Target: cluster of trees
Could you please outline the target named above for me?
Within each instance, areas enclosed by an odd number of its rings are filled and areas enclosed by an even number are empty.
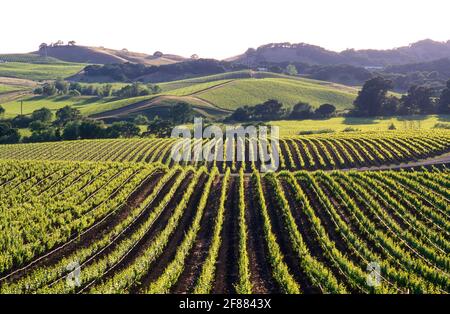
[[[8,143],[29,142],[43,142],[65,140],[105,138],[132,137],[140,134],[140,129],[134,122],[124,121],[114,122],[111,126],[106,126],[103,122],[84,118],[82,116],[78,109],[67,106],[56,111],[56,119],[53,119],[53,113],[47,108],[43,108],[36,110],[29,116],[19,115],[12,119],[2,119],[0,122],[0,144]],[[29,128],[32,135],[22,138],[17,128]]]
[[[167,119],[162,119],[157,116],[150,122],[145,115],[137,115],[133,121],[121,121],[115,122],[108,126],[102,121],[94,120],[83,117],[78,109],[66,106],[56,111],[55,118],[52,111],[47,108],[43,108],[33,111],[31,115],[19,115],[11,119],[4,119],[5,110],[0,105],[0,144],[9,144],[21,142],[43,142],[65,140],[106,138],[132,137],[139,136],[141,132],[139,126],[147,126],[147,132],[141,135],[154,135],[162,137],[168,137],[176,125],[192,122],[194,117],[194,111],[191,105],[183,101],[172,106],[169,111],[169,115]],[[22,137],[19,132],[19,128],[29,128],[31,132],[31,136]]]
[[[392,81],[386,79],[381,77],[375,77],[365,83],[354,103],[354,108],[350,114],[356,116],[379,116],[402,115],[427,114],[446,114],[450,113],[449,106],[450,101],[449,98],[450,81],[448,81],[445,88],[439,97],[434,96],[435,92],[433,89],[425,86],[415,86],[410,87],[407,93],[400,98],[388,95],[388,93],[393,87]]]
[[[161,89],[158,85],[146,84],[147,85],[137,82],[125,86],[118,90],[113,90],[113,86],[110,84],[104,84],[97,86],[90,84],[81,84],[77,82],[69,82],[59,79],[52,83],[48,82],[34,89],[34,94],[46,96],[60,95],[79,96],[84,95],[89,96],[106,97],[115,96],[121,98],[128,98],[153,94],[160,93]]]
[[[392,81],[395,89],[402,91],[407,91],[411,86],[418,85],[434,88],[436,90],[441,90],[445,88],[446,82],[450,76],[450,58],[440,59],[426,62],[389,66],[382,70],[384,71],[377,73],[381,76]]]
[[[264,121],[286,119],[303,119],[324,118],[328,118],[334,115],[336,110],[336,106],[329,104],[324,104],[315,109],[309,104],[304,102],[300,102],[295,105],[291,111],[285,108],[282,103],[274,99],[270,99],[263,103],[252,106],[246,106],[236,109],[227,120],[228,121],[246,122],[247,121]]]

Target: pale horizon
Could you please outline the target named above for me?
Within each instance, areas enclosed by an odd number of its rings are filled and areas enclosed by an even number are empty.
[[[341,51],[349,48],[360,49],[390,49],[407,45],[420,40],[429,39],[440,41],[450,41],[450,21],[447,16],[450,5],[437,0],[430,0],[425,3],[416,0],[403,3],[381,0],[375,5],[365,5],[355,0],[331,1],[327,0],[309,1],[297,1],[279,0],[274,3],[269,1],[209,1],[203,0],[160,2],[127,1],[124,7],[121,2],[114,0],[108,2],[80,0],[75,4],[49,0],[33,1],[17,0],[2,2],[2,8],[0,53],[23,53],[35,51],[41,42],[51,43],[60,40],[66,42],[73,39],[80,45],[119,49],[126,48],[131,51],[151,54],[157,50],[170,54],[175,54],[187,57],[195,53],[204,58],[224,59],[243,53],[247,49],[273,42],[307,43],[335,51]]]

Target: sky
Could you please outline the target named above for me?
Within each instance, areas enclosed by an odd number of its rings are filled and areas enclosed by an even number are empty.
[[[406,45],[425,38],[441,41],[450,40],[450,2],[446,0],[379,0],[375,1],[359,0],[187,0],[78,0],[74,1],[60,0],[2,0],[0,7],[0,53],[14,53],[35,51],[41,42],[47,42],[75,40],[79,45],[96,46],[142,52],[150,54],[157,50],[187,57],[195,53],[201,57],[222,59],[242,53],[249,48],[273,42],[310,43],[332,50],[339,51],[349,48],[362,49],[366,48],[387,49]]]

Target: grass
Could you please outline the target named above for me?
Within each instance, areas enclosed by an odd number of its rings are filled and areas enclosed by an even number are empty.
[[[12,77],[39,81],[42,80],[50,80],[60,78],[65,78],[73,75],[77,73],[83,69],[86,65],[85,64],[71,63],[40,64],[36,64],[17,62],[10,62],[6,63],[0,63],[0,76]]]
[[[57,59],[52,57],[45,57],[37,54],[33,54],[29,53],[27,54],[0,54],[0,61],[13,62],[35,63],[43,64],[58,63],[63,63],[63,61]]]
[[[177,96],[185,96],[199,93],[205,90],[231,82],[231,80],[218,80],[216,81],[206,82],[202,83],[198,83],[193,85],[182,87],[172,90],[166,92],[162,92],[162,94],[172,95]]]
[[[228,72],[224,73],[211,75],[194,78],[187,79],[175,81],[161,83],[157,83],[161,88],[163,93],[170,91],[198,84],[211,82],[225,80],[244,78],[251,78],[250,70],[243,70],[241,71]]]
[[[86,108],[91,108],[112,100],[107,98],[103,99],[95,97],[87,96],[75,97],[59,96],[49,97],[34,96],[23,99],[23,114],[29,114],[38,109],[45,107],[53,111],[55,111],[67,105],[72,106],[82,111],[82,112],[86,110],[89,111],[90,110]],[[5,111],[5,117],[13,117],[21,113],[21,104],[19,99],[15,101],[7,102],[1,104]]]
[[[8,92],[16,91],[24,89],[23,88],[19,86],[8,85],[4,84],[0,84],[0,94]]]
[[[272,121],[268,124],[279,126],[280,128],[280,136],[287,136],[296,135],[300,132],[310,131],[333,130],[336,132],[340,132],[347,128],[350,128],[361,131],[386,131],[392,123],[395,125],[396,129],[400,130],[415,129],[424,129],[422,130],[432,129],[436,123],[450,122],[450,115],[430,115],[428,116],[410,116],[378,118],[364,118],[342,117],[338,117],[325,120],[294,120]]]
[[[103,101],[95,102],[79,108],[82,114],[87,115],[91,115],[107,111],[116,109],[142,101],[151,99],[156,95],[146,95],[148,96],[143,96],[125,99],[114,100],[108,99],[103,99]]]
[[[335,84],[323,84],[316,81],[301,79],[273,78],[264,78],[260,79],[245,79],[235,80],[230,83],[214,89],[210,89],[196,95],[199,97],[213,103],[221,108],[234,110],[245,105],[255,105],[263,102],[269,99],[276,99],[283,103],[286,107],[291,107],[300,101],[307,102],[316,107],[324,103],[330,103],[336,106],[337,109],[347,109],[352,107],[352,104],[357,94],[357,90]]]

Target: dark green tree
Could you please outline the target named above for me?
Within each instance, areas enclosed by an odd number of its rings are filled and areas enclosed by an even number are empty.
[[[72,121],[76,121],[81,119],[81,114],[79,110],[75,108],[73,108],[69,106],[66,106],[56,111],[56,118],[57,118],[55,122],[57,125],[65,125],[67,122]]]
[[[143,115],[138,115],[133,119],[135,120],[133,120],[136,125],[148,125],[149,121],[147,117]]]
[[[174,123],[183,123],[192,122],[194,116],[194,112],[191,105],[185,102],[180,102],[171,107],[170,111],[170,115]]]
[[[31,117],[32,120],[34,121],[38,121],[38,120],[44,123],[50,122],[52,119],[53,115],[51,111],[47,108],[43,107],[45,108],[38,109],[32,112]]]
[[[440,96],[438,108],[438,113],[445,114],[450,114],[450,80],[448,81],[447,82],[446,87],[442,92]]]
[[[330,104],[321,104],[315,111],[315,115],[319,118],[328,118],[332,116],[335,112],[336,111],[336,107],[334,105]]]
[[[72,122],[68,122],[64,128],[62,135],[62,138],[65,140],[75,140],[79,138],[80,134],[79,135],[79,130],[80,122],[78,121],[70,121]]]
[[[80,123],[79,128],[79,135],[81,139],[92,139],[99,138],[103,137],[103,135],[105,131],[105,127],[102,121],[89,120],[85,120]]]
[[[387,92],[393,88],[392,82],[381,77],[376,77],[367,81],[366,81],[361,91],[359,91],[358,95],[354,102],[354,114],[361,116],[376,116],[382,114],[382,110],[384,105],[387,100]]]
[[[433,90],[430,88],[422,86],[412,86],[408,91],[407,95],[402,96],[399,114],[429,114],[434,113],[435,108],[435,104],[433,98]]]
[[[308,119],[313,117],[313,109],[311,105],[307,103],[303,102],[300,102],[295,105],[294,106],[292,111],[290,115],[290,118],[295,119]]]
[[[147,134],[150,134],[155,135],[158,137],[170,137],[173,129],[175,125],[170,121],[161,119],[160,118],[156,116],[149,124],[147,130]]]
[[[116,138],[120,137],[124,137],[128,138],[132,137],[137,136],[140,134],[140,129],[138,126],[131,122],[125,121],[120,121],[118,122],[114,122],[111,126],[107,128],[106,132],[108,137]]]

